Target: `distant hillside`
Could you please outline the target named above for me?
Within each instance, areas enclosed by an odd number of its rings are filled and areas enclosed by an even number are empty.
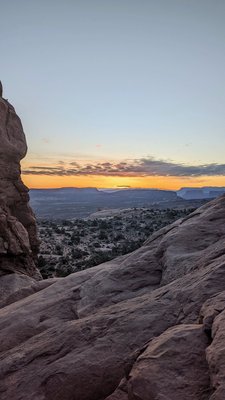
[[[213,199],[225,193],[225,187],[208,187],[196,188],[192,188],[184,187],[177,191],[177,195],[186,200],[205,199]]]
[[[166,209],[167,208],[195,208],[203,204],[202,200],[187,201],[177,196],[176,192],[163,190],[149,189],[125,189],[112,192],[107,192],[93,188],[61,188],[59,189],[32,189],[30,192],[30,203],[38,218],[53,219],[63,219],[84,218],[95,212],[102,210],[146,207]]]

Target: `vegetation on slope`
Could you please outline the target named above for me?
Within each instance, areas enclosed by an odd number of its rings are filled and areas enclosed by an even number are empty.
[[[55,277],[53,276],[62,277],[74,272],[95,266],[104,262],[111,260],[116,257],[133,251],[140,247],[153,232],[189,214],[194,209],[187,209],[179,210],[171,209],[159,210],[144,208],[134,208],[119,212],[115,215],[102,218],[96,218],[54,221],[44,220],[39,221],[39,235],[42,242],[40,252],[38,263],[39,268],[44,278]]]

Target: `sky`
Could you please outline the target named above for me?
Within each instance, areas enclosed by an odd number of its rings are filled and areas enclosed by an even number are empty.
[[[28,154],[22,162],[23,181],[30,187],[92,186],[97,187],[153,187],[167,189],[177,189],[184,186],[225,186],[225,0],[19,0],[0,0],[0,52],[1,56],[0,77],[4,86],[4,95],[15,107],[22,121],[28,144]]]

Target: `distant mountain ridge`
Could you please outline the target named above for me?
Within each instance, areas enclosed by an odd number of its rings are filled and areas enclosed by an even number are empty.
[[[104,209],[119,209],[137,207],[172,208],[177,208],[196,207],[200,206],[202,202],[187,202],[177,195],[176,191],[155,189],[122,189],[110,192],[96,189],[98,188],[60,188],[56,189],[30,189],[30,202],[32,207],[35,211],[37,217],[51,219],[60,219],[81,218],[86,217],[95,212]]]

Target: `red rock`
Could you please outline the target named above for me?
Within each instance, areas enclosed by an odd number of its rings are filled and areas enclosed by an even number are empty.
[[[205,355],[205,350],[209,343],[209,340],[203,331],[201,325],[182,325],[176,326],[167,330],[160,336],[152,340],[146,350],[139,356],[130,373],[128,383],[129,400],[156,400],[160,399],[175,400],[193,400],[208,400],[210,392],[210,382],[208,366]]]
[[[21,122],[14,109],[10,103],[1,97],[0,92],[0,140],[1,144],[0,151],[0,276],[12,272],[19,272],[40,279],[40,275],[35,265],[39,242],[37,238],[36,224],[33,212],[28,204],[29,199],[28,190],[22,182],[20,176],[20,160],[26,155],[27,149],[26,141]]]

